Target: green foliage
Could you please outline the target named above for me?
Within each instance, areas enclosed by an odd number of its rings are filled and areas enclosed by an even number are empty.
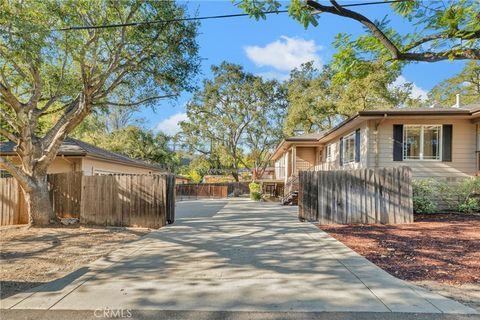
[[[250,198],[253,200],[257,201],[261,200],[262,195],[261,192],[261,184],[256,182],[251,182],[249,185],[250,194]]]
[[[443,206],[444,206],[449,210],[455,212],[466,212],[464,213],[480,212],[480,178],[477,177],[473,178],[468,178],[456,183],[423,179],[413,181],[413,199],[414,211],[420,213],[434,213],[437,209],[437,202],[441,201]]]
[[[72,136],[87,142],[112,151],[124,154],[132,158],[146,161],[152,163],[162,164],[168,166],[172,170],[179,165],[179,159],[177,155],[171,151],[168,145],[171,138],[162,133],[155,134],[151,131],[143,129],[137,126],[129,125],[122,127],[110,132],[107,129],[106,123],[102,121],[100,117],[88,117]]]
[[[435,186],[437,190],[437,194],[439,194],[443,202],[447,205],[449,210],[460,212],[480,212],[480,178],[477,177],[473,178],[468,178],[456,183],[437,182]]]
[[[434,102],[440,103],[446,106],[453,106],[456,102],[456,94],[461,94],[461,104],[467,104],[480,101],[480,62],[476,61],[469,61],[460,73],[452,77],[441,82],[434,87],[429,94],[429,98]]]
[[[224,62],[219,66],[212,66],[213,79],[204,80],[202,89],[196,91],[193,98],[187,105],[187,113],[189,120],[181,123],[182,132],[180,138],[189,151],[198,155],[204,161],[208,163],[208,168],[230,170],[235,179],[238,179],[238,169],[242,167],[252,169],[265,168],[268,163],[270,151],[276,146],[283,136],[282,131],[283,120],[286,103],[284,88],[276,81],[266,81],[261,78],[250,73],[245,72],[241,66]]]
[[[409,0],[390,4],[393,11],[382,20],[378,21],[369,19],[368,14],[362,15],[361,11],[354,7],[344,7],[337,2],[326,3],[322,1],[305,1],[295,0],[288,3],[271,0],[243,0],[238,2],[234,1],[236,5],[257,19],[266,17],[261,12],[267,10],[279,10],[288,8],[288,14],[307,28],[310,24],[316,26],[323,15],[328,14],[336,15],[340,19],[350,19],[358,22],[359,27],[364,27],[365,33],[355,38],[346,34],[341,34],[337,37],[336,46],[338,50],[334,56],[333,65],[338,66],[347,73],[356,68],[358,62],[373,61],[377,60],[389,64],[396,61],[391,65],[395,68],[412,61],[428,61],[432,62],[447,59],[480,59],[480,25],[478,21],[478,9],[480,5],[479,0],[463,0],[446,2],[438,1]],[[390,20],[401,18],[406,23],[410,24],[409,32],[405,33],[404,29],[394,29]]]
[[[412,89],[412,83],[400,84],[394,83],[399,75],[399,71],[392,68],[387,68],[380,64],[367,62],[359,62],[354,70],[350,70],[347,74],[338,72],[339,69],[329,65],[324,66],[322,71],[315,69],[312,63],[307,63],[292,71],[288,83],[288,96],[289,106],[284,129],[286,135],[292,135],[298,130],[308,133],[329,129],[341,120],[352,115],[356,112],[363,110],[390,108],[400,106],[412,106],[418,103],[409,97]]]
[[[422,179],[412,181],[413,195],[413,208],[415,213],[433,213],[436,211],[437,207],[434,200],[435,191],[435,182],[430,180]]]

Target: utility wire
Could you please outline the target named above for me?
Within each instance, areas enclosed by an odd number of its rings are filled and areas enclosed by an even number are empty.
[[[108,24],[88,26],[75,26],[51,30],[54,31],[64,31],[79,30],[98,29],[102,29],[123,27],[138,26],[150,24],[156,24],[176,22],[189,21],[195,21],[206,20],[219,19],[239,17],[252,16],[248,13],[242,13],[240,14],[232,14],[209,16],[183,18],[164,20],[158,20],[135,22],[126,23]],[[351,7],[393,3],[404,2],[408,0],[393,0],[391,1],[380,1],[368,2],[352,4],[347,4],[341,6],[343,7]],[[272,14],[287,13],[289,10],[278,10],[276,11],[266,11],[261,13],[265,15]]]

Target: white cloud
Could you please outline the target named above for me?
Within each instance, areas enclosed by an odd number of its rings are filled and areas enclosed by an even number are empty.
[[[428,99],[428,91],[425,90],[414,83],[409,81],[403,76],[399,76],[395,81],[393,84],[395,86],[399,86],[404,85],[408,83],[412,83],[412,88],[411,95],[410,95],[412,98],[424,100],[424,101]]]
[[[187,114],[185,113],[177,113],[165,119],[160,122],[156,127],[156,129],[168,135],[174,135],[180,131],[180,129],[179,122],[188,120]]]
[[[317,45],[314,40],[307,40],[300,38],[292,38],[285,36],[281,36],[280,39],[270,43],[264,47],[256,46],[246,46],[244,49],[249,59],[253,61],[256,65],[261,67],[266,66],[270,66],[278,70],[285,71],[289,71],[297,67],[306,62],[313,61],[316,67],[322,67],[322,62],[318,52],[322,48]]]

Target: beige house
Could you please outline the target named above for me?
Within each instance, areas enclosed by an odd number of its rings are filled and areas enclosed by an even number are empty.
[[[139,160],[133,159],[127,156],[100,148],[88,143],[75,139],[67,138],[61,146],[55,159],[48,169],[48,173],[78,172],[82,170],[84,175],[125,174],[144,174],[163,173],[168,172],[166,168],[159,165],[152,164]],[[20,162],[14,151],[15,144],[11,142],[0,142],[0,155],[5,156],[15,163]]]
[[[294,180],[300,170],[346,170],[360,168],[407,166],[412,167],[413,178],[431,178],[452,181],[480,174],[480,104],[466,106],[447,108],[399,109],[362,111],[331,129],[320,133],[287,138],[281,142],[271,158],[275,163],[275,178],[284,180],[286,184]]]

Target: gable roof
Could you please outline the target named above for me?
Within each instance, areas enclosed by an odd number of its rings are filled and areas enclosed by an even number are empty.
[[[168,171],[164,166],[157,164],[153,164],[140,160],[131,158],[125,155],[107,150],[85,142],[83,141],[71,138],[66,138],[60,147],[57,155],[70,156],[89,156],[109,161],[118,162],[129,165],[146,168],[159,171]],[[0,142],[0,155],[16,155],[14,150],[16,143],[9,141],[7,142]]]
[[[393,116],[456,116],[475,117],[480,116],[480,102],[472,104],[460,106],[459,108],[453,107],[446,107],[438,105],[428,108],[399,108],[379,110],[370,110],[360,111],[340,123],[331,129],[317,133],[289,137],[283,140],[277,147],[271,157],[272,160],[276,160],[281,156],[283,149],[288,148],[293,142],[314,142],[325,141],[329,139],[328,136],[342,128],[348,124],[355,123],[364,119],[359,120],[359,118],[369,118]]]

